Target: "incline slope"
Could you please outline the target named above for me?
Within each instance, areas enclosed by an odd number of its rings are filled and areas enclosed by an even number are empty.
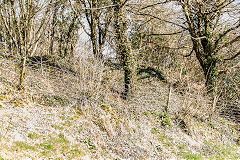
[[[176,90],[172,89],[170,95],[168,85],[153,79],[145,79],[138,82],[133,88],[129,101],[122,101],[117,94],[110,92],[111,87],[121,90],[121,82],[116,81],[119,76],[115,76],[113,81],[109,73],[105,67],[104,72],[96,71],[88,64],[82,66],[85,70],[76,75],[46,66],[42,68],[28,68],[25,82],[26,88],[25,92],[16,90],[18,71],[17,66],[14,62],[7,59],[1,58],[0,61],[0,159],[43,159],[47,158],[60,159],[169,159],[237,159],[240,155],[240,148],[237,144],[238,133],[233,122],[230,122],[219,117],[218,114],[212,115],[212,110],[206,98],[200,95],[187,95],[178,94]],[[113,71],[111,74],[119,75],[119,73]],[[91,78],[100,75],[100,77]]]

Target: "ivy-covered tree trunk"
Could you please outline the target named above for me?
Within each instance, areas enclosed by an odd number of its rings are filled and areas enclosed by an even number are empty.
[[[198,53],[196,53],[196,56],[198,60],[199,61],[201,66],[204,73],[205,79],[205,86],[207,87],[208,93],[209,93],[213,92],[215,87],[216,87],[216,83],[218,78],[218,73],[217,62],[216,58],[209,56],[202,56],[202,54]]]
[[[207,87],[209,93],[213,92],[215,91],[216,83],[218,80],[218,74],[217,61],[213,58],[211,58],[207,60],[209,62],[206,65],[204,73],[206,81],[205,84]]]
[[[213,46],[211,44],[209,39],[205,38],[201,39],[196,40],[192,39],[194,47],[193,48],[194,52],[195,50],[196,57],[198,60],[202,68],[205,78],[205,84],[209,93],[213,92],[216,85],[217,79],[218,78],[217,75],[218,70],[217,67],[217,59],[214,55],[213,51],[212,50]]]
[[[114,10],[114,24],[115,34],[116,46],[117,46],[116,50],[118,55],[120,55],[120,60],[123,67],[124,73],[124,90],[122,94],[122,98],[125,99],[127,98],[130,88],[132,74],[131,67],[131,48],[130,43],[128,39],[127,32],[127,26],[128,26],[127,22],[126,17],[123,10],[125,1],[121,0],[113,0]]]

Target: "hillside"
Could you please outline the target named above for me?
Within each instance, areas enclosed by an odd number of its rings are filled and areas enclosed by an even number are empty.
[[[239,124],[219,116],[219,111],[211,105],[207,97],[201,94],[180,91],[167,83],[154,78],[144,78],[134,83],[130,96],[126,101],[121,99],[117,92],[112,92],[111,88],[117,91],[122,91],[121,71],[112,69],[97,61],[82,58],[74,68],[78,74],[74,74],[70,71],[49,65],[28,65],[24,92],[17,89],[19,73],[17,64],[19,60],[1,57],[0,62],[0,159],[124,159],[238,159],[240,155],[240,148],[237,141],[239,134],[238,130]]]

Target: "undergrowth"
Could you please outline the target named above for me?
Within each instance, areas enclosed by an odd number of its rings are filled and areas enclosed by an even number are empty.
[[[28,68],[25,85],[27,86],[25,91],[19,91],[13,86],[17,86],[18,71],[14,70],[17,66],[9,60],[1,59],[0,64],[0,81],[0,112],[2,116],[0,123],[5,124],[1,126],[0,157],[7,159],[13,159],[17,157],[39,158],[98,159],[102,158],[107,159],[125,158],[140,159],[168,159],[172,158],[181,159],[237,159],[239,155],[239,146],[237,145],[238,133],[236,129],[237,124],[219,116],[216,106],[212,105],[211,100],[205,93],[201,82],[196,82],[183,70],[181,75],[176,75],[177,71],[171,71],[165,68],[164,73],[171,72],[171,76],[167,76],[167,83],[153,77],[143,78],[133,81],[130,94],[128,100],[122,100],[120,93],[123,91],[122,71],[113,69],[96,60],[92,57],[82,58],[80,56],[73,67],[77,75],[54,68],[49,72],[40,68]]]

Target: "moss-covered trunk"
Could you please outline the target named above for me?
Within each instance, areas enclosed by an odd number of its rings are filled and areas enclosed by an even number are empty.
[[[198,60],[204,73],[205,79],[205,85],[207,88],[208,93],[210,93],[214,92],[215,89],[218,76],[217,71],[218,71],[217,66],[217,58],[215,57],[213,52],[211,48],[213,47],[210,42],[206,39],[201,39],[203,40],[193,40],[194,48],[193,48],[196,54],[196,57]]]
[[[132,74],[131,67],[131,47],[128,39],[127,32],[127,26],[128,26],[127,22],[126,17],[123,10],[123,5],[124,1],[120,0],[113,0],[114,8],[114,22],[115,36],[117,49],[117,54],[120,55],[120,60],[123,66],[124,74],[124,90],[122,94],[122,98],[125,99],[127,98],[130,88]]]
[[[205,78],[206,80],[205,84],[207,87],[209,93],[214,92],[216,85],[216,81],[217,83],[218,76],[217,72],[218,72],[217,68],[217,64],[215,59],[208,59],[208,62],[205,67],[206,68],[204,72]]]

